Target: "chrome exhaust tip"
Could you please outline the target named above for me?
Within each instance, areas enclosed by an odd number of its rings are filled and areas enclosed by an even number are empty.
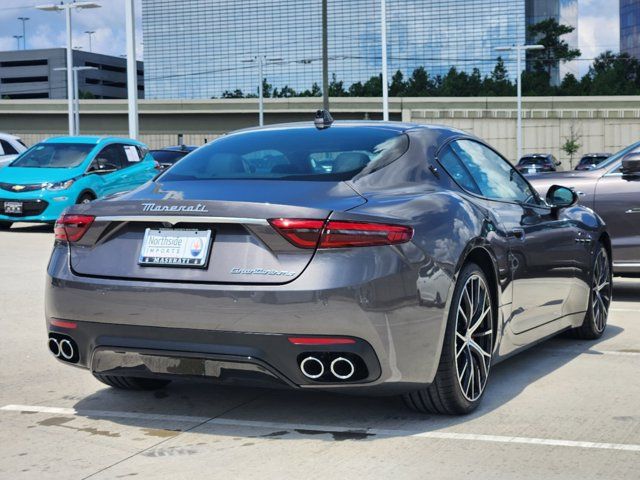
[[[72,343],[68,339],[64,339],[59,342],[59,348],[60,356],[61,356],[66,360],[70,360],[73,358],[74,354],[74,348]]]
[[[331,362],[330,366],[330,370],[333,375],[337,378],[341,380],[347,380],[353,376],[355,372],[355,367],[353,363],[348,359],[343,357],[338,357]]]
[[[300,368],[303,374],[307,377],[311,379],[315,379],[319,378],[323,375],[325,370],[322,362],[317,358],[312,356],[308,356],[302,360],[300,364]]]
[[[60,355],[60,345],[57,339],[52,337],[48,339],[48,347],[50,351],[55,357],[59,357]]]

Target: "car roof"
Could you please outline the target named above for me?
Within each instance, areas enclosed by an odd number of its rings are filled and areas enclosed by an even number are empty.
[[[357,127],[382,128],[395,130],[399,133],[415,129],[429,129],[446,130],[456,133],[468,135],[467,133],[452,127],[442,125],[422,124],[404,122],[369,120],[339,120],[333,122],[329,128],[359,128]],[[261,127],[254,127],[242,129],[232,132],[229,134],[243,133],[252,131],[269,130],[297,129],[316,128],[313,122],[292,122],[269,125]]]
[[[143,146],[145,145],[143,143],[133,139],[121,137],[90,136],[89,136],[61,136],[57,137],[46,138],[42,143],[62,143],[93,144],[98,145],[104,143],[112,143],[116,142],[121,143],[125,143]]]
[[[174,146],[169,146],[151,150],[152,152],[165,151],[179,151],[177,152],[184,151],[192,151],[198,148],[197,146],[189,145],[178,145]]]
[[[20,137],[10,134],[2,132],[0,132],[0,138],[5,139],[12,139],[16,140],[20,139]]]
[[[612,155],[611,153],[588,153],[583,155],[583,158],[590,157],[608,157]]]
[[[548,153],[533,153],[531,154],[526,154],[521,157],[522,159],[527,158],[544,158],[552,156],[552,154]]]

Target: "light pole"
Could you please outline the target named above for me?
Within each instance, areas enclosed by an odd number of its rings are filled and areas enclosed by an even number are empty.
[[[75,8],[79,9],[100,8],[99,4],[92,2],[74,2],[65,4],[65,3],[36,6],[35,8],[45,11],[65,11],[66,17],[67,44],[66,47],[67,83],[68,115],[69,135],[73,135],[75,130],[74,122],[73,101],[73,75],[72,68],[73,64],[72,51],[72,25],[71,10]]]
[[[95,67],[85,66],[77,66],[72,68],[73,76],[73,91],[74,129],[73,135],[80,135],[79,109],[79,90],[78,71],[99,70]],[[68,69],[65,67],[58,68],[54,68],[55,71],[62,71]]]
[[[387,37],[386,28],[387,24],[386,13],[386,0],[381,0],[381,38],[382,60],[382,89],[383,111],[383,120],[388,122],[389,118],[388,92],[387,69],[388,69],[387,62]]]
[[[258,73],[259,79],[258,86],[259,108],[259,126],[264,126],[264,102],[263,81],[264,77],[263,75],[264,65],[267,63],[276,63],[284,61],[282,58],[272,58],[268,59],[263,55],[258,55],[251,59],[241,60],[246,63],[257,63],[258,67]]]
[[[15,38],[17,42],[17,50],[21,49],[20,48],[20,39],[24,37],[21,35],[13,35],[13,38]]]
[[[125,0],[125,7],[126,48],[127,70],[127,86],[128,108],[129,138],[137,139],[139,134],[138,99],[137,65],[136,56],[135,31],[135,17],[134,0]]]
[[[328,65],[328,9],[327,0],[322,0],[322,73],[323,109],[328,112],[329,110],[329,94]]]
[[[26,30],[25,23],[31,18],[27,17],[18,17],[18,21],[19,19],[22,23],[23,39],[23,49],[26,50]]]
[[[89,51],[92,52],[92,35],[96,32],[94,31],[86,31],[83,33],[86,33],[88,35],[89,39]]]
[[[541,50],[545,48],[543,45],[513,45],[515,46],[503,47],[497,47],[493,50],[501,52],[515,51],[517,58],[517,75],[516,79],[517,89],[517,130],[516,134],[517,138],[517,156],[515,162],[517,163],[522,156],[522,104],[521,81],[522,70],[521,63],[521,55],[523,51],[532,50]]]

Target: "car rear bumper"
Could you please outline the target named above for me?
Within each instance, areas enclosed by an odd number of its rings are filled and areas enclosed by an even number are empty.
[[[77,342],[80,353],[78,365],[97,371],[96,353],[101,351],[126,353],[130,355],[108,355],[115,364],[112,374],[143,376],[168,376],[167,371],[145,367],[140,355],[148,359],[158,355],[165,360],[154,360],[167,365],[166,358],[173,359],[173,369],[188,365],[199,372],[216,370],[215,362],[228,362],[262,367],[283,384],[303,388],[345,389],[370,387],[388,391],[407,390],[431,383],[438,366],[448,304],[424,304],[417,293],[417,269],[401,266],[399,270],[358,284],[313,270],[323,263],[316,259],[295,281],[282,285],[240,285],[149,282],[79,276],[71,270],[66,245],[56,245],[49,265],[46,292],[46,312],[49,332],[67,334]],[[365,363],[367,375],[352,381],[308,380],[300,371],[300,354],[327,355],[327,363],[338,354],[355,355]],[[306,336],[352,337],[356,342],[348,345],[303,346],[290,344],[288,336]],[[52,318],[76,322],[76,329],[66,331],[50,324]],[[132,361],[137,370],[123,368]],[[226,366],[226,370],[243,370]]]

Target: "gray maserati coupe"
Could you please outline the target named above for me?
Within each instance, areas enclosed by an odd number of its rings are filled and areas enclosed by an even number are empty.
[[[592,211],[577,205],[574,191],[553,185],[544,200],[498,152],[478,138],[448,127],[379,122],[333,122],[328,114],[319,111],[315,122],[279,125],[233,132],[197,149],[147,184],[129,193],[73,207],[58,219],[46,290],[46,320],[49,350],[61,361],[88,369],[101,382],[120,389],[160,389],[177,377],[197,377],[242,384],[278,384],[299,389],[398,394],[415,410],[452,414],[470,413],[481,400],[493,364],[564,330],[584,339],[600,338],[606,326],[611,296],[611,243],[604,225]]]

